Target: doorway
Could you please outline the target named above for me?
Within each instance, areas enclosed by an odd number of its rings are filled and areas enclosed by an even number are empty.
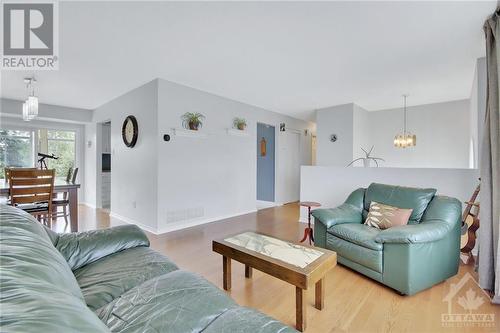
[[[275,127],[267,124],[257,123],[257,198],[258,208],[262,208],[266,206],[274,206],[275,196]]]
[[[96,187],[96,200],[97,198],[96,206],[105,209],[111,209],[111,158],[112,154],[111,143],[111,121],[102,122],[97,124],[96,150],[97,158],[97,169],[96,178],[97,182]]]

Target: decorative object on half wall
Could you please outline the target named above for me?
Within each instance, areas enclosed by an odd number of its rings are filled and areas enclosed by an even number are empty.
[[[134,147],[137,141],[138,137],[138,123],[135,117],[131,115],[129,115],[124,121],[122,127],[122,137],[123,141],[127,147],[131,148]]]
[[[330,141],[332,142],[336,142],[338,138],[337,134],[332,134],[330,137]]]
[[[363,161],[363,165],[364,167],[368,167],[372,166],[370,164],[372,160],[373,160],[378,168],[379,165],[377,160],[383,161],[385,162],[384,158],[370,156],[374,148],[374,146],[372,146],[370,150],[367,152],[365,149],[361,148],[365,154],[365,157],[363,157],[357,158],[350,162],[347,166],[348,167],[355,163],[357,161],[361,160]]]
[[[280,132],[285,132],[286,128],[285,127],[285,123],[280,123]]]
[[[407,100],[408,94],[404,94],[403,96],[404,100],[404,121],[403,132],[399,134],[396,135],[394,139],[394,146],[398,148],[404,148],[409,147],[416,146],[416,135],[412,134],[408,131],[407,130]]]
[[[262,156],[266,156],[267,152],[267,143],[264,137],[263,136],[260,142],[260,155]]]
[[[197,130],[202,127],[205,116],[200,113],[186,112],[186,113],[182,115],[182,123],[184,128],[186,129],[198,131]]]
[[[245,130],[245,129],[247,125],[246,120],[243,118],[235,117],[233,120],[233,127],[239,130]]]

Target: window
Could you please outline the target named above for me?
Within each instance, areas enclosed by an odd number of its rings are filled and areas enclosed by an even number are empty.
[[[67,130],[42,129],[14,128],[0,128],[0,178],[4,178],[4,167],[39,167],[37,154],[39,152],[51,155],[53,154],[58,158],[57,160],[46,158],[45,160],[49,169],[56,169],[56,177],[66,177],[70,167],[74,167],[76,162],[76,132]]]
[[[49,169],[55,169],[56,175],[58,177],[64,177],[68,174],[68,169],[75,166],[75,131],[53,130],[42,129],[38,131],[39,144],[38,148],[40,152],[55,156],[59,159],[46,159],[46,162]]]
[[[0,129],[0,178],[4,178],[4,168],[8,166],[11,167],[34,167],[34,132],[27,130]]]

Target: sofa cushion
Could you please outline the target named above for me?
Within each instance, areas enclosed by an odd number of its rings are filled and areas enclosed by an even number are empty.
[[[0,270],[0,332],[108,332],[110,331],[86,305],[76,280],[63,256],[56,250],[41,224],[28,214],[16,208],[0,205],[0,247],[1,251]]]
[[[328,229],[328,233],[329,233],[347,241],[373,250],[379,251],[383,251],[383,244],[375,241],[375,237],[382,231],[364,224],[339,224],[341,225],[336,225]]]
[[[63,291],[83,300],[83,296],[72,272],[66,261],[53,245],[42,224],[29,214],[12,206],[0,205],[0,212],[1,244],[1,264],[7,271],[12,270],[13,275],[17,274],[23,277],[19,282],[21,286],[23,282],[30,283],[46,283],[52,285],[57,285]]]
[[[428,188],[428,189],[397,186],[374,183],[370,184],[365,193],[364,210],[368,212],[371,201],[375,201],[384,204],[407,209],[413,209],[413,210],[408,223],[411,224],[419,223],[429,203],[436,193],[436,189]]]
[[[72,270],[75,270],[111,254],[131,248],[140,247],[148,247],[150,244],[146,235],[137,225],[122,225],[106,229],[94,230],[76,233],[66,233],[58,234],[56,241],[54,245],[64,257],[70,266]]]
[[[274,319],[252,309],[241,307],[231,309],[225,312],[214,320],[202,333],[245,333],[249,332],[270,333],[282,333],[295,332],[297,331]]]
[[[112,254],[85,266],[74,271],[75,276],[81,289],[87,305],[94,311],[99,308],[107,304],[127,291],[148,280],[155,277],[178,269],[174,263],[164,256],[147,247],[137,247]]]
[[[326,247],[336,252],[339,257],[343,257],[353,262],[357,263],[374,271],[381,273],[383,272],[383,260],[382,262],[383,255],[383,251],[373,250],[356,244],[345,240],[331,234],[327,234]]]
[[[404,209],[392,206],[379,203],[373,200],[370,205],[370,209],[367,217],[364,224],[373,227],[380,229],[387,229],[391,227],[398,226],[407,225],[411,214],[413,209]]]
[[[235,303],[216,287],[204,279],[192,273],[177,270],[149,280],[123,294],[112,302],[96,311],[101,320],[114,332],[174,332],[178,333],[189,332],[200,332],[216,318],[226,311],[238,307]]]

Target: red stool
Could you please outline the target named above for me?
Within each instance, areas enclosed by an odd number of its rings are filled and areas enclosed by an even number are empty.
[[[308,209],[308,225],[305,229],[304,231],[304,235],[301,241],[299,242],[304,242],[308,237],[309,239],[309,245],[311,245],[311,241],[315,242],[314,241],[313,230],[311,227],[311,207],[320,207],[321,205],[320,203],[314,202],[300,202],[300,206],[307,207]]]

